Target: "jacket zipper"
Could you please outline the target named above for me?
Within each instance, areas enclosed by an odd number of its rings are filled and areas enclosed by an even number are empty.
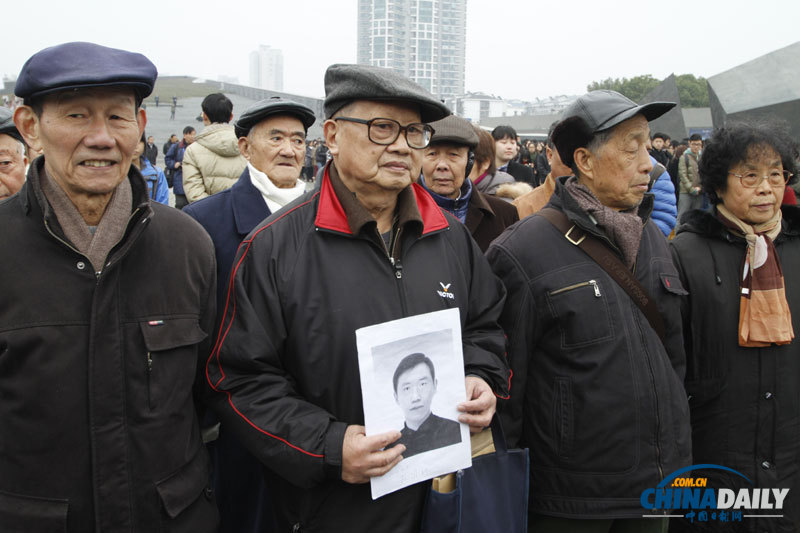
[[[153,409],[153,404],[151,396],[151,378],[153,362],[150,350],[146,353],[147,371],[147,383],[148,405],[149,409]]]
[[[402,282],[402,272],[403,268],[401,263],[400,258],[395,258],[395,253],[397,249],[397,244],[402,234],[402,226],[397,231],[394,240],[391,253],[387,252],[389,259],[394,271],[397,286],[400,299],[402,312],[404,317],[408,315],[406,302]]]
[[[595,297],[600,298],[601,294],[597,281],[592,279],[587,281],[575,284],[552,291],[548,292],[551,296],[555,295],[576,289],[581,287],[588,286],[592,286],[594,290]]]

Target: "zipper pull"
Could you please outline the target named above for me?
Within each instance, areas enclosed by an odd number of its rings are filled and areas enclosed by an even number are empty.
[[[148,350],[147,355],[147,366],[148,372],[149,374],[152,370],[152,366],[153,362],[152,359],[151,354]]]
[[[589,283],[594,289],[595,297],[599,298],[601,295],[598,284],[597,284],[596,280],[590,280]]]
[[[399,259],[395,259],[393,263],[394,265],[396,278],[398,279],[402,279],[402,265]]]

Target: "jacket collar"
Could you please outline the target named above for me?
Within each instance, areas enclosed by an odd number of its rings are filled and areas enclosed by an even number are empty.
[[[609,241],[603,230],[599,228],[588,214],[581,208],[568,191],[565,186],[566,181],[573,176],[563,176],[556,179],[555,189],[549,203],[563,211],[571,221],[585,231]],[[652,193],[646,193],[638,209],[637,213],[646,225],[653,210],[654,200]]]
[[[471,181],[467,178],[462,184],[459,197],[458,199],[454,199],[440,195],[431,190],[426,186],[424,177],[421,173],[418,184],[433,198],[437,205],[446,210],[453,213],[462,208],[469,202],[474,189]]]
[[[731,242],[743,239],[734,235],[716,218],[716,209],[710,211],[694,210],[688,212],[676,232],[678,234],[685,232],[694,233],[713,238],[717,238]],[[787,206],[781,206],[782,214],[782,226],[781,233],[775,241],[779,241],[787,237],[795,237],[800,235],[800,206]]]
[[[237,181],[230,190],[233,211],[237,232],[242,235],[247,235],[262,221],[271,214],[261,194],[252,183],[249,173],[249,169],[246,167]]]
[[[325,168],[320,193],[319,206],[315,222],[317,227],[351,235],[357,235],[368,225],[374,226],[377,232],[377,223],[341,180],[332,161]],[[399,225],[414,224],[421,226],[423,235],[449,227],[447,220],[436,203],[424,189],[415,182],[398,193],[396,212],[397,212]]]

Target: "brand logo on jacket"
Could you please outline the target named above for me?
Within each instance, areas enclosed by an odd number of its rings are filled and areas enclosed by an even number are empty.
[[[446,286],[443,282],[439,282],[440,285],[443,290],[438,290],[436,291],[440,297],[448,299],[454,299],[454,297],[453,293],[449,292],[449,289],[451,285],[451,283],[446,284]]]
[[[651,512],[642,517],[658,517],[683,518],[693,524],[697,522],[717,522],[731,524],[751,519],[772,519],[783,518],[782,510],[784,502],[789,492],[790,488],[709,488],[707,477],[691,477],[685,474],[694,470],[720,470],[734,475],[727,475],[730,479],[735,480],[737,475],[752,487],[752,481],[738,471],[723,466],[711,464],[700,464],[682,468],[669,475],[654,488],[645,489],[641,494],[640,501],[643,508]]]

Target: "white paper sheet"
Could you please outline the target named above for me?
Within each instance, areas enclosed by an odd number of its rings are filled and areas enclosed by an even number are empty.
[[[376,499],[384,495],[410,485],[471,466],[471,450],[468,425],[457,422],[458,414],[457,405],[466,400],[459,309],[455,308],[410,317],[362,328],[356,331],[356,336],[365,419],[366,435],[370,436],[392,430],[403,431],[406,425],[415,426],[421,418],[425,420],[415,433],[405,428],[408,449],[403,460],[385,475],[371,479],[372,498]],[[411,354],[420,354],[429,360],[408,368],[409,364],[420,361],[421,356]],[[395,391],[394,377],[397,372],[399,390]],[[433,366],[435,377],[430,376],[429,363]],[[405,358],[405,366],[399,367]]]

